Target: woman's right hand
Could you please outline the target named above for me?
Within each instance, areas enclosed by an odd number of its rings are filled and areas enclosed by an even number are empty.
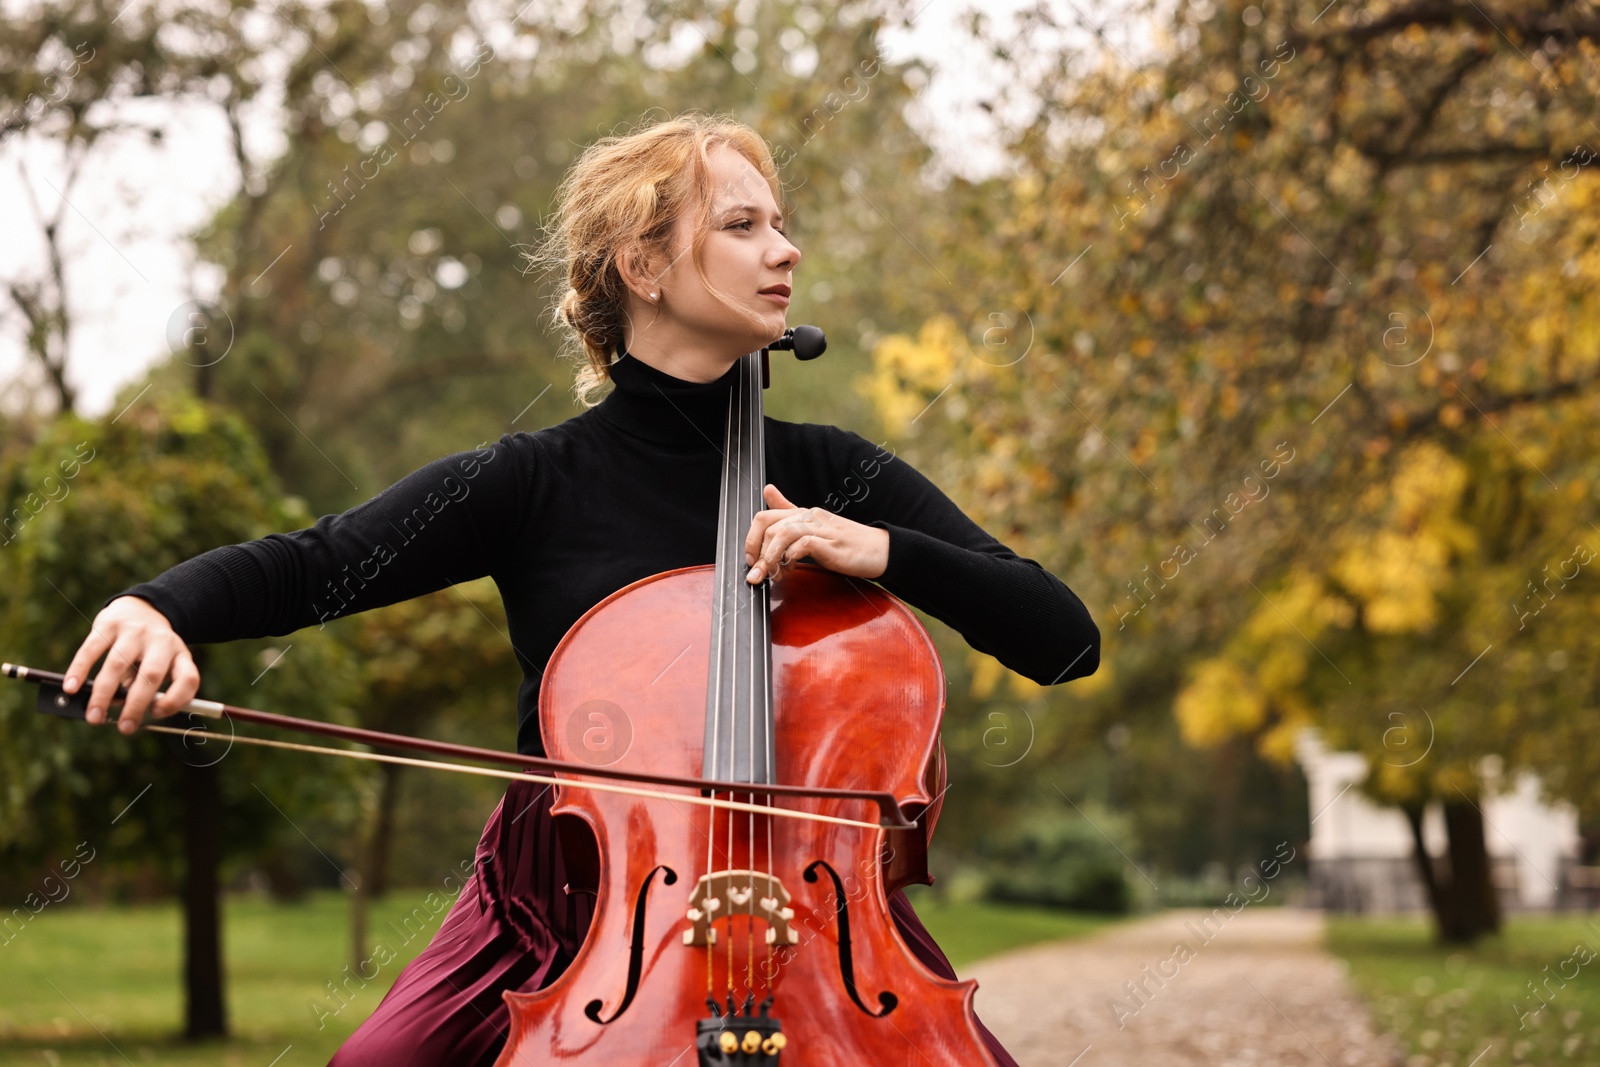
[[[87,722],[97,724],[103,721],[119,684],[130,683],[118,724],[124,735],[136,731],[148,707],[156,719],[177,713],[195,698],[201,678],[188,647],[172,628],[168,619],[146,600],[133,596],[121,596],[110,602],[91,623],[91,633],[80,646],[64,675],[63,691],[75,694],[97,660],[105,653],[105,662],[95,679],[87,706]],[[170,675],[172,683],[165,693],[157,694],[158,688]]]

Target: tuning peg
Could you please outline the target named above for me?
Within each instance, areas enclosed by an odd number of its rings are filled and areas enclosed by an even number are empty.
[[[767,346],[768,349],[792,350],[798,359],[805,361],[817,358],[825,352],[827,345],[825,334],[820,328],[810,325],[800,325],[786,329],[781,337]]]

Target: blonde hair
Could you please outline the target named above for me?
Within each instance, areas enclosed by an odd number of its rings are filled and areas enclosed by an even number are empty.
[[[562,354],[581,362],[574,384],[574,396],[587,407],[596,403],[592,396],[608,378],[613,352],[624,343],[626,286],[616,265],[620,255],[671,260],[670,244],[677,221],[688,211],[699,207],[690,253],[697,273],[715,298],[737,316],[750,317],[707,280],[700,255],[711,219],[712,187],[709,153],[724,144],[745,157],[766,180],[781,213],[785,211],[776,165],[766,141],[752,128],[728,117],[692,111],[623,134],[603,137],[588,146],[573,164],[556,190],[556,203],[544,243],[535,254],[523,253],[534,267],[564,267],[567,285],[552,307],[553,326],[568,333]]]

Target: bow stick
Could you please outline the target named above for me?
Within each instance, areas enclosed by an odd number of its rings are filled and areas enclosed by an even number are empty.
[[[430,753],[454,759],[516,767],[519,771],[506,771],[435,760],[416,759],[239,736],[231,739],[243,743],[431,768],[667,800],[708,807],[877,829],[913,829],[918,823],[908,818],[896,799],[889,792],[784,784],[723,781],[616,769],[359,728],[261,711],[197,698],[178,711],[210,719],[238,721],[372,745]],[[63,674],[6,663],[0,665],[0,674],[38,685],[37,710],[63,718],[85,720],[92,680],[85,681],[74,695],[63,691]],[[875,805],[880,812],[877,823],[715,798],[714,793],[745,794],[770,798],[785,796],[862,801]],[[710,796],[668,794],[641,788],[637,785],[670,786],[714,794]],[[528,772],[527,768],[554,773],[575,774],[609,781],[585,781]],[[159,732],[185,734],[189,731],[151,724],[142,728]],[[126,687],[120,685],[112,699],[117,702],[127,697]]]

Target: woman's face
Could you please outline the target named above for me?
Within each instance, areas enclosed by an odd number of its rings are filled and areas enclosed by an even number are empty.
[[[711,222],[700,253],[706,281],[698,276],[690,249],[698,219],[695,211],[679,217],[673,236],[674,257],[646,291],[660,293],[658,302],[635,301],[629,348],[667,354],[680,374],[693,367],[717,377],[738,357],[778,339],[786,327],[789,290],[801,253],[783,233],[787,226],[760,171],[735,149],[721,144],[709,153],[712,193]],[[707,289],[707,281],[744,314],[736,316]]]

